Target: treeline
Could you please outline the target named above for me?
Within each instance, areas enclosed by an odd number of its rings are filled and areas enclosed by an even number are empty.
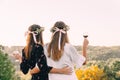
[[[88,60],[98,60],[96,61],[100,60],[104,60],[105,61],[111,58],[120,58],[120,46],[108,46],[110,47],[102,46],[88,46],[87,52],[87,56]],[[75,46],[77,50],[81,53],[82,53],[82,47],[80,46]]]
[[[120,58],[120,46],[108,46],[110,47],[102,46],[88,46],[87,51],[87,56],[88,60],[108,60],[110,58]],[[5,47],[1,49],[4,49],[5,53],[9,53],[7,54],[12,55],[13,51],[18,50],[20,53],[23,48],[23,46],[13,46],[9,47],[7,46],[3,46]],[[82,46],[75,46],[75,47],[78,51],[81,55],[82,53]]]
[[[94,64],[94,65],[96,64],[100,67],[98,68],[104,69],[105,76],[107,76],[111,75],[110,79],[109,78],[109,76],[107,79],[103,79],[103,80],[120,80],[120,74],[118,77],[117,74],[118,73],[120,69],[119,64],[120,66],[120,46],[112,46],[108,47],[104,46],[88,46],[87,51],[87,57],[88,63],[84,66],[82,67],[88,67]],[[25,76],[20,72],[19,67],[19,62],[16,62],[16,61],[13,57],[12,55],[13,51],[18,50],[20,53],[23,48],[23,46],[10,46],[12,47],[4,46],[0,45],[0,58],[1,56],[0,60],[1,58],[0,63],[0,80],[8,80],[7,78],[9,78],[9,80],[28,80],[26,77],[30,78],[29,74],[28,76]],[[75,47],[78,51],[81,55],[82,53],[82,46],[75,46]],[[4,73],[6,72],[5,71],[9,71],[10,75],[9,73],[10,76],[6,76],[9,75],[7,74],[8,72]],[[9,65],[11,65],[11,68],[9,69]],[[5,68],[5,70],[4,72],[3,68]],[[6,78],[7,79],[4,79],[2,78]],[[8,68],[9,70],[7,70]],[[13,75],[11,75],[12,73]],[[6,75],[3,75],[4,74]]]

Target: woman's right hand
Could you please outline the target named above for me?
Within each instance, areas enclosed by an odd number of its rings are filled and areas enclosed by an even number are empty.
[[[89,43],[89,42],[87,38],[84,38],[83,45],[84,48],[88,48],[87,47]]]
[[[16,58],[15,59],[19,60],[21,57],[21,55],[19,54],[14,54],[12,55]]]
[[[83,55],[86,59],[84,63],[83,64],[84,66],[87,62],[87,49],[89,42],[87,38],[84,38],[83,45]]]
[[[22,56],[18,53],[13,52],[13,54],[14,58],[20,61],[21,63],[22,61]]]

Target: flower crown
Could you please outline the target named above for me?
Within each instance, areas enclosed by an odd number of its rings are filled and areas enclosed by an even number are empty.
[[[56,31],[56,27],[52,27],[50,30],[51,33],[52,31],[52,33]],[[69,26],[67,26],[62,29],[62,30],[67,31],[70,29]]]
[[[43,31],[44,31],[44,27],[39,28],[41,29],[37,28],[36,31],[32,31],[36,34],[37,34]]]

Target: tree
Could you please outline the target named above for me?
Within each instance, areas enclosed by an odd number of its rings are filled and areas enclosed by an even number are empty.
[[[6,54],[2,51],[0,49],[0,80],[14,80],[15,71],[14,66],[10,60],[9,61],[8,54]]]

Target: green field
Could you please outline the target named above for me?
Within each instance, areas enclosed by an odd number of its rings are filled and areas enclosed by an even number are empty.
[[[91,74],[98,74],[95,76],[96,75],[88,76],[87,79],[84,78],[86,77],[82,77],[83,79],[80,78],[79,80],[116,80],[120,80],[120,46],[108,46],[110,47],[102,46],[88,46],[87,53],[87,64],[81,67],[82,73],[84,74],[78,75],[79,76],[83,75],[87,75],[87,73],[88,73],[87,71],[88,68],[92,66],[94,66],[90,69],[93,69],[95,65],[96,66],[97,65],[97,70],[101,69],[99,70],[101,71],[97,71],[97,73],[94,72],[96,71],[90,71],[92,72],[88,74]],[[14,80],[29,80],[31,76],[30,76],[29,72],[27,75],[22,74],[22,73],[19,69],[19,63],[15,61],[16,60],[12,57],[12,53],[15,49],[16,50],[22,51],[20,50],[24,47],[22,46],[13,46],[10,48],[6,46],[5,45],[3,49],[2,47],[2,52],[0,52],[8,56],[7,58],[10,60],[13,66],[14,71],[15,70],[14,74],[15,76]],[[82,47],[80,46],[75,46],[75,47],[81,55],[82,51]],[[1,80],[1,78],[3,74],[0,71],[0,80]],[[1,62],[0,65],[1,66],[3,66]],[[101,74],[100,72],[103,70],[103,71]],[[84,72],[87,72],[85,73],[83,73]]]

